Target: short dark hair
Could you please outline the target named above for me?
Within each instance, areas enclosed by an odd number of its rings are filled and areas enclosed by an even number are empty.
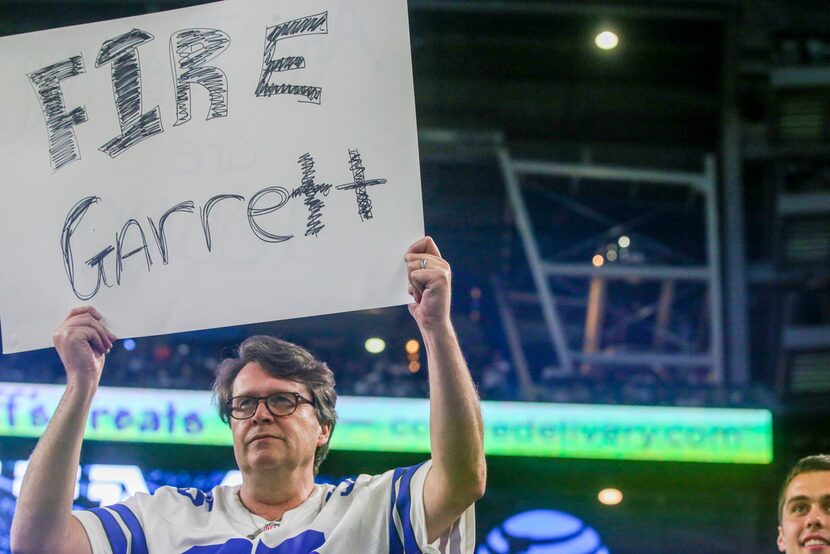
[[[262,335],[257,335],[248,338],[239,346],[237,356],[225,359],[218,365],[213,386],[213,396],[221,418],[225,423],[230,424],[230,418],[226,402],[232,395],[233,384],[240,371],[249,363],[256,362],[272,376],[298,382],[306,385],[312,397],[319,424],[330,426],[329,441],[316,449],[314,461],[314,476],[318,473],[320,465],[328,454],[329,444],[337,419],[335,408],[337,398],[333,371],[324,363],[317,359],[304,348],[296,344],[274,337]]]
[[[784,481],[779,493],[778,504],[778,513],[779,525],[782,520],[786,492],[789,485],[798,475],[805,473],[823,471],[830,471],[830,455],[826,454],[818,454],[805,457],[799,460],[790,471]]]

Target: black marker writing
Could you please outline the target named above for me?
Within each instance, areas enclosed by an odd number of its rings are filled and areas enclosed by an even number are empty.
[[[353,175],[355,187],[354,187],[358,209],[358,213],[362,221],[372,218],[372,204],[370,199],[366,190],[365,171],[360,153],[357,149],[349,149],[349,165]]]
[[[149,271],[152,265],[152,260],[150,256],[149,250],[145,234],[138,221],[134,219],[130,219],[125,223],[120,232],[116,234],[116,283],[121,285],[121,275],[123,267],[123,260],[139,252],[144,251],[147,270]],[[141,246],[125,254],[123,252],[123,245],[127,232],[131,228],[137,229],[141,239]]]
[[[96,62],[96,67],[112,62],[111,72],[115,102],[122,134],[106,143],[99,149],[112,157],[116,157],[142,140],[163,132],[160,116],[160,110],[158,106],[146,113],[142,113],[142,98],[138,47],[154,38],[150,33],[137,29],[129,32],[105,42],[100,49]]]
[[[210,97],[210,109],[206,120],[228,116],[228,81],[224,72],[217,67],[203,65],[220,55],[230,44],[230,38],[224,31],[212,29],[189,29],[175,32],[170,39],[170,53],[175,87],[177,119],[174,127],[191,120],[191,85],[195,83],[207,89]]]
[[[276,95],[284,95],[301,96],[307,99],[301,102],[320,104],[322,90],[320,87],[288,84],[266,84],[257,88],[257,96],[263,96],[268,97]]]
[[[307,152],[297,161],[301,166],[303,174],[300,187],[291,192],[291,198],[295,198],[304,194],[305,198],[304,203],[307,207],[309,212],[305,236],[312,235],[316,237],[325,226],[321,221],[322,215],[322,210],[326,205],[316,194],[321,193],[326,197],[332,187],[330,184],[316,184],[314,180],[315,171],[314,168],[314,160]]]
[[[343,184],[336,187],[339,190],[354,190],[355,192],[358,210],[358,214],[363,222],[372,218],[372,204],[366,189],[369,186],[381,185],[386,183],[387,179],[372,179],[367,181],[365,178],[365,168],[360,154],[357,149],[349,149],[349,167],[352,172],[354,182]]]
[[[289,198],[288,192],[284,187],[275,186],[263,189],[257,193],[250,199],[247,210],[247,214],[249,225],[256,236],[262,241],[275,243],[282,242],[291,239],[294,235],[277,235],[266,231],[256,222],[256,218],[275,212],[284,206],[287,202]],[[280,197],[280,201],[276,204],[265,208],[257,208],[256,205],[262,198],[270,194],[276,194]]]
[[[304,56],[292,56],[275,59],[276,48],[279,41],[292,38],[317,34],[328,34],[328,15],[326,11],[275,25],[267,28],[262,70],[255,93],[256,97],[268,97],[276,95],[291,95],[306,98],[302,102],[320,104],[321,100],[322,88],[316,86],[281,83],[273,85],[270,81],[274,74],[290,70],[298,70],[306,67]]]
[[[298,69],[302,69],[306,67],[305,58],[301,56],[289,56],[268,62],[266,70],[270,73],[288,71]]]
[[[48,135],[50,162],[52,169],[56,171],[81,157],[74,130],[74,126],[86,122],[88,117],[84,106],[74,108],[71,112],[66,113],[62,91],[60,87],[61,81],[85,72],[82,56],[78,55],[28,74],[29,79],[35,89],[45,118]]]
[[[63,226],[61,237],[61,246],[65,271],[76,297],[84,301],[91,299],[98,291],[105,276],[102,263],[105,256],[113,250],[110,245],[85,263],[93,267],[98,266],[97,278],[95,288],[91,293],[85,294],[78,291],[75,282],[75,272],[73,254],[71,246],[71,238],[91,205],[102,201],[99,197],[92,196],[83,198],[70,209]]]
[[[286,188],[279,186],[269,186],[258,191],[249,199],[245,213],[249,225],[256,239],[268,243],[279,243],[294,238],[293,234],[278,234],[265,228],[263,222],[269,214],[274,214],[294,198],[303,198],[308,212],[305,235],[317,237],[323,228],[323,209],[327,206],[319,196],[328,196],[332,190],[353,191],[358,194],[363,188],[387,183],[386,179],[365,179],[366,170],[357,149],[351,149],[349,167],[355,181],[334,187],[329,184],[316,182],[315,160],[308,152],[297,159],[302,172],[302,184],[290,193]],[[122,285],[124,260],[143,252],[147,272],[153,264],[145,232],[139,219],[128,219],[119,232],[115,233],[115,243],[106,246],[87,260],[85,264],[95,271],[95,288],[90,292],[81,292],[77,286],[73,252],[73,236],[91,207],[102,202],[99,196],[87,196],[74,205],[66,216],[61,235],[61,247],[65,271],[74,294],[83,301],[89,300],[98,293],[102,285],[109,287],[114,286],[108,282],[105,264],[113,262],[109,255],[114,252],[115,284]],[[170,260],[168,243],[165,229],[171,215],[175,213],[194,213],[195,203],[188,199],[175,205],[163,213],[157,224],[152,218],[147,217],[162,262],[167,265]],[[208,253],[212,248],[210,218],[213,208],[225,200],[245,201],[245,197],[237,194],[218,194],[209,198],[199,209],[202,230]],[[363,221],[371,218],[371,204],[367,196],[359,206],[359,212]],[[128,242],[133,247],[124,247]]]
[[[244,201],[244,197],[239,195],[227,194],[223,194],[212,197],[208,200],[203,207],[200,207],[200,216],[204,235],[208,251],[210,252],[212,248],[211,235],[209,221],[210,212],[214,206],[214,205],[223,200],[232,199]]]
[[[97,267],[97,273],[96,286],[93,292],[89,295],[89,299],[97,293],[102,283],[108,287],[113,286],[107,281],[104,263],[105,258],[115,250],[112,246],[108,246],[93,256],[85,262],[87,265],[94,269]]]
[[[194,209],[194,203],[188,200],[180,203],[167,210],[159,219],[158,227],[150,217],[147,218],[150,224],[157,245],[162,257],[162,263],[167,265],[169,260],[168,254],[167,241],[165,233],[165,224],[170,215],[174,213],[193,213]]]

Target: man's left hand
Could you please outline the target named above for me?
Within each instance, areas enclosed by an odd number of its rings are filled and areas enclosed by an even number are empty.
[[[426,236],[410,246],[405,255],[409,282],[409,292],[414,298],[415,302],[408,306],[411,313],[422,330],[434,329],[449,322],[451,287],[451,270],[448,262],[442,258],[439,249],[431,237]]]

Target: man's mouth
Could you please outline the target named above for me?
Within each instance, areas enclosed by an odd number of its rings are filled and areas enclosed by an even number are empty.
[[[805,547],[824,546],[830,546],[830,540],[826,538],[819,536],[809,536],[801,542],[801,545]]]
[[[268,434],[261,434],[254,436],[251,440],[250,438],[249,444],[262,440],[270,439],[275,440],[279,439],[278,438],[277,436]]]

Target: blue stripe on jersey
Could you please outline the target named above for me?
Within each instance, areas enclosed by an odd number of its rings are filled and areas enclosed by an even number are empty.
[[[257,546],[254,554],[315,554],[318,548],[324,545],[326,538],[323,532],[312,530],[307,530],[286,540],[274,547],[269,547],[260,541]],[[222,544],[197,546],[192,547],[181,554],[251,554],[252,543],[249,539],[233,538]]]
[[[401,477],[405,469],[404,467],[395,469],[393,474],[390,499],[389,520],[389,554],[404,554],[403,545],[400,538],[394,523],[394,515],[396,504],[396,497],[395,486]]]
[[[132,554],[148,554],[148,551],[144,532],[140,522],[130,508],[122,504],[116,504],[107,507],[119,514],[130,532],[132,537],[132,542],[130,552]]]
[[[406,468],[400,484],[396,505],[402,523],[404,539],[405,554],[421,554],[421,550],[418,546],[414,533],[410,516],[411,506],[411,495],[410,486],[412,477],[415,473],[423,464],[423,463]]]
[[[88,510],[100,519],[113,553],[114,554],[126,554],[127,550],[127,540],[120,526],[113,515],[104,508],[95,508]]]
[[[312,530],[307,530],[286,540],[274,547],[268,547],[262,541],[258,544],[254,554],[316,554],[317,549],[324,545],[326,539],[323,532]]]

